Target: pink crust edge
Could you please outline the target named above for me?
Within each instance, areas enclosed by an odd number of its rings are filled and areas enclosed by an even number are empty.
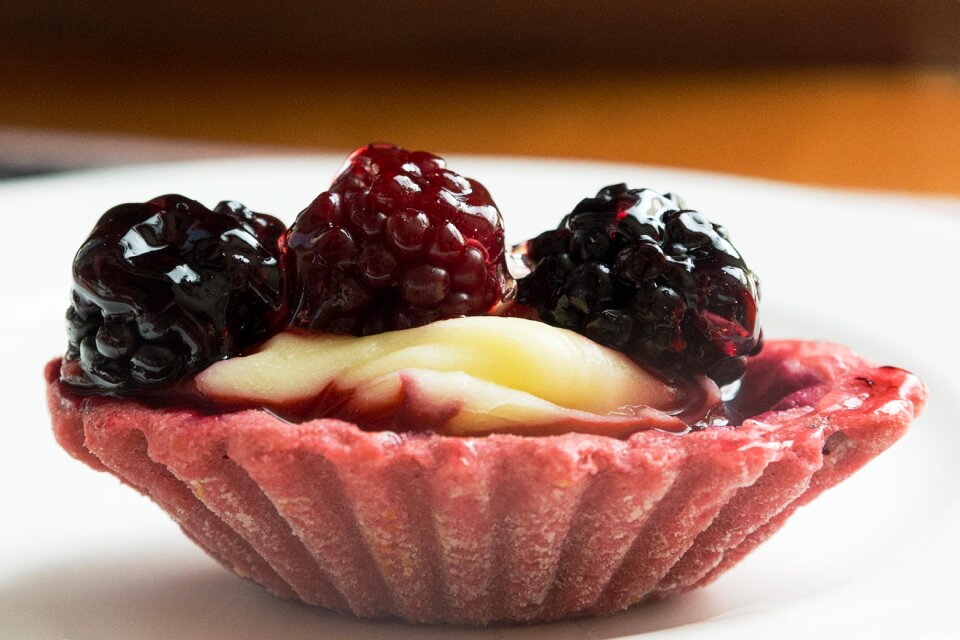
[[[56,439],[69,453],[96,469],[110,471],[164,508],[191,538],[224,566],[279,595],[362,617],[396,617],[419,623],[535,622],[618,611],[643,600],[667,596],[709,583],[777,530],[791,514],[896,441],[923,407],[927,390],[915,376],[898,368],[876,367],[843,348],[823,343],[771,342],[751,363],[746,381],[763,397],[767,381],[786,376],[795,381],[787,398],[775,397],[775,407],[735,428],[711,428],[682,435],[646,430],[623,440],[596,435],[455,437],[363,431],[355,425],[331,419],[290,425],[259,409],[204,417],[188,410],[150,409],[132,401],[77,396],[59,385],[57,360],[47,366],[48,398]]]

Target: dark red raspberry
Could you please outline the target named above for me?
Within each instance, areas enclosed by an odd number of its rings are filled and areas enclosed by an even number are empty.
[[[390,145],[374,143],[353,153],[329,190],[319,195],[297,218],[286,238],[283,262],[287,274],[292,325],[313,330],[362,335],[422,325],[440,319],[489,313],[512,299],[515,285],[506,268],[503,228],[499,212],[484,186],[447,169],[443,159],[425,152],[412,152]]]
[[[762,343],[758,312],[758,281],[729,240],[724,228],[710,223],[701,213],[685,209],[675,196],[619,185],[605,187],[596,197],[583,200],[562,221],[557,230],[546,232],[516,248],[532,272],[518,283],[518,302],[533,308],[544,322],[577,331],[607,346],[623,351],[640,363],[671,377],[706,374],[722,385],[736,380],[743,374],[746,356],[759,352]]]
[[[271,216],[255,213],[234,202],[222,202],[212,211],[197,202],[178,195],[166,195],[144,203],[118,205],[104,214],[76,255],[73,266],[74,282],[71,305],[67,312],[68,348],[62,372],[63,379],[72,385],[119,393],[166,385],[265,338],[275,324],[285,318],[279,265],[280,239],[285,230],[283,223]]]

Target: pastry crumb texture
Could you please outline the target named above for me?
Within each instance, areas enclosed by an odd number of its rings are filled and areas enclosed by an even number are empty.
[[[735,409],[750,417],[737,427],[710,427],[680,435],[647,429],[622,440],[595,435],[451,437],[411,430],[405,433],[365,431],[352,423],[321,419],[291,425],[260,409],[206,416],[187,409],[148,408],[134,400],[77,395],[59,382],[59,360],[47,365],[48,399],[57,441],[71,454],[95,469],[108,471],[161,506],[197,544],[225,567],[281,596],[366,618],[398,618],[417,623],[487,624],[493,622],[535,622],[606,613],[708,584],[780,528],[795,510],[846,477],[897,440],[924,405],[927,390],[910,372],[876,366],[842,347],[823,343],[772,341],[750,360]]]

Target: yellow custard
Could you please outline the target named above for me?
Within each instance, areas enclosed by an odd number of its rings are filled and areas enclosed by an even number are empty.
[[[492,316],[480,316],[446,320],[415,328],[361,337],[327,334],[282,333],[271,338],[256,353],[215,363],[197,377],[199,391],[216,401],[241,401],[269,407],[282,407],[314,398],[332,387],[349,397],[355,413],[378,411],[415,392],[417,403],[442,405],[449,414],[446,425],[456,432],[515,430],[518,424],[539,424],[572,413],[599,416],[636,414],[638,408],[668,414],[682,410],[686,398],[677,389],[639,367],[623,354],[600,345],[576,333],[531,320]]]

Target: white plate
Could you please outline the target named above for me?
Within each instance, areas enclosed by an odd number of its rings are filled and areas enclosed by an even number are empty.
[[[221,569],[188,542],[161,511],[110,476],[92,472],[57,448],[50,433],[40,372],[46,360],[62,352],[71,257],[101,212],[114,204],[179,191],[211,205],[228,198],[290,219],[328,183],[341,157],[259,159],[138,167],[25,180],[0,186],[0,232],[3,240],[0,381],[5,417],[0,452],[0,487],[5,523],[0,529],[0,637],[14,639],[232,639],[282,637],[291,640],[323,637],[597,639],[630,637],[740,639],[762,633],[783,637],[960,637],[954,608],[960,601],[960,544],[960,405],[956,371],[960,242],[960,201],[810,189],[706,174],[636,166],[459,157],[452,166],[485,182],[504,212],[511,241],[553,226],[579,199],[604,185],[620,181],[681,193],[689,205],[724,223],[763,281],[765,330],[768,337],[800,337],[843,342],[881,361],[914,370],[930,385],[931,401],[926,413],[902,441],[845,483],[800,511],[778,535],[710,587],[669,602],[604,618],[519,628],[457,629],[360,622],[278,600]]]

